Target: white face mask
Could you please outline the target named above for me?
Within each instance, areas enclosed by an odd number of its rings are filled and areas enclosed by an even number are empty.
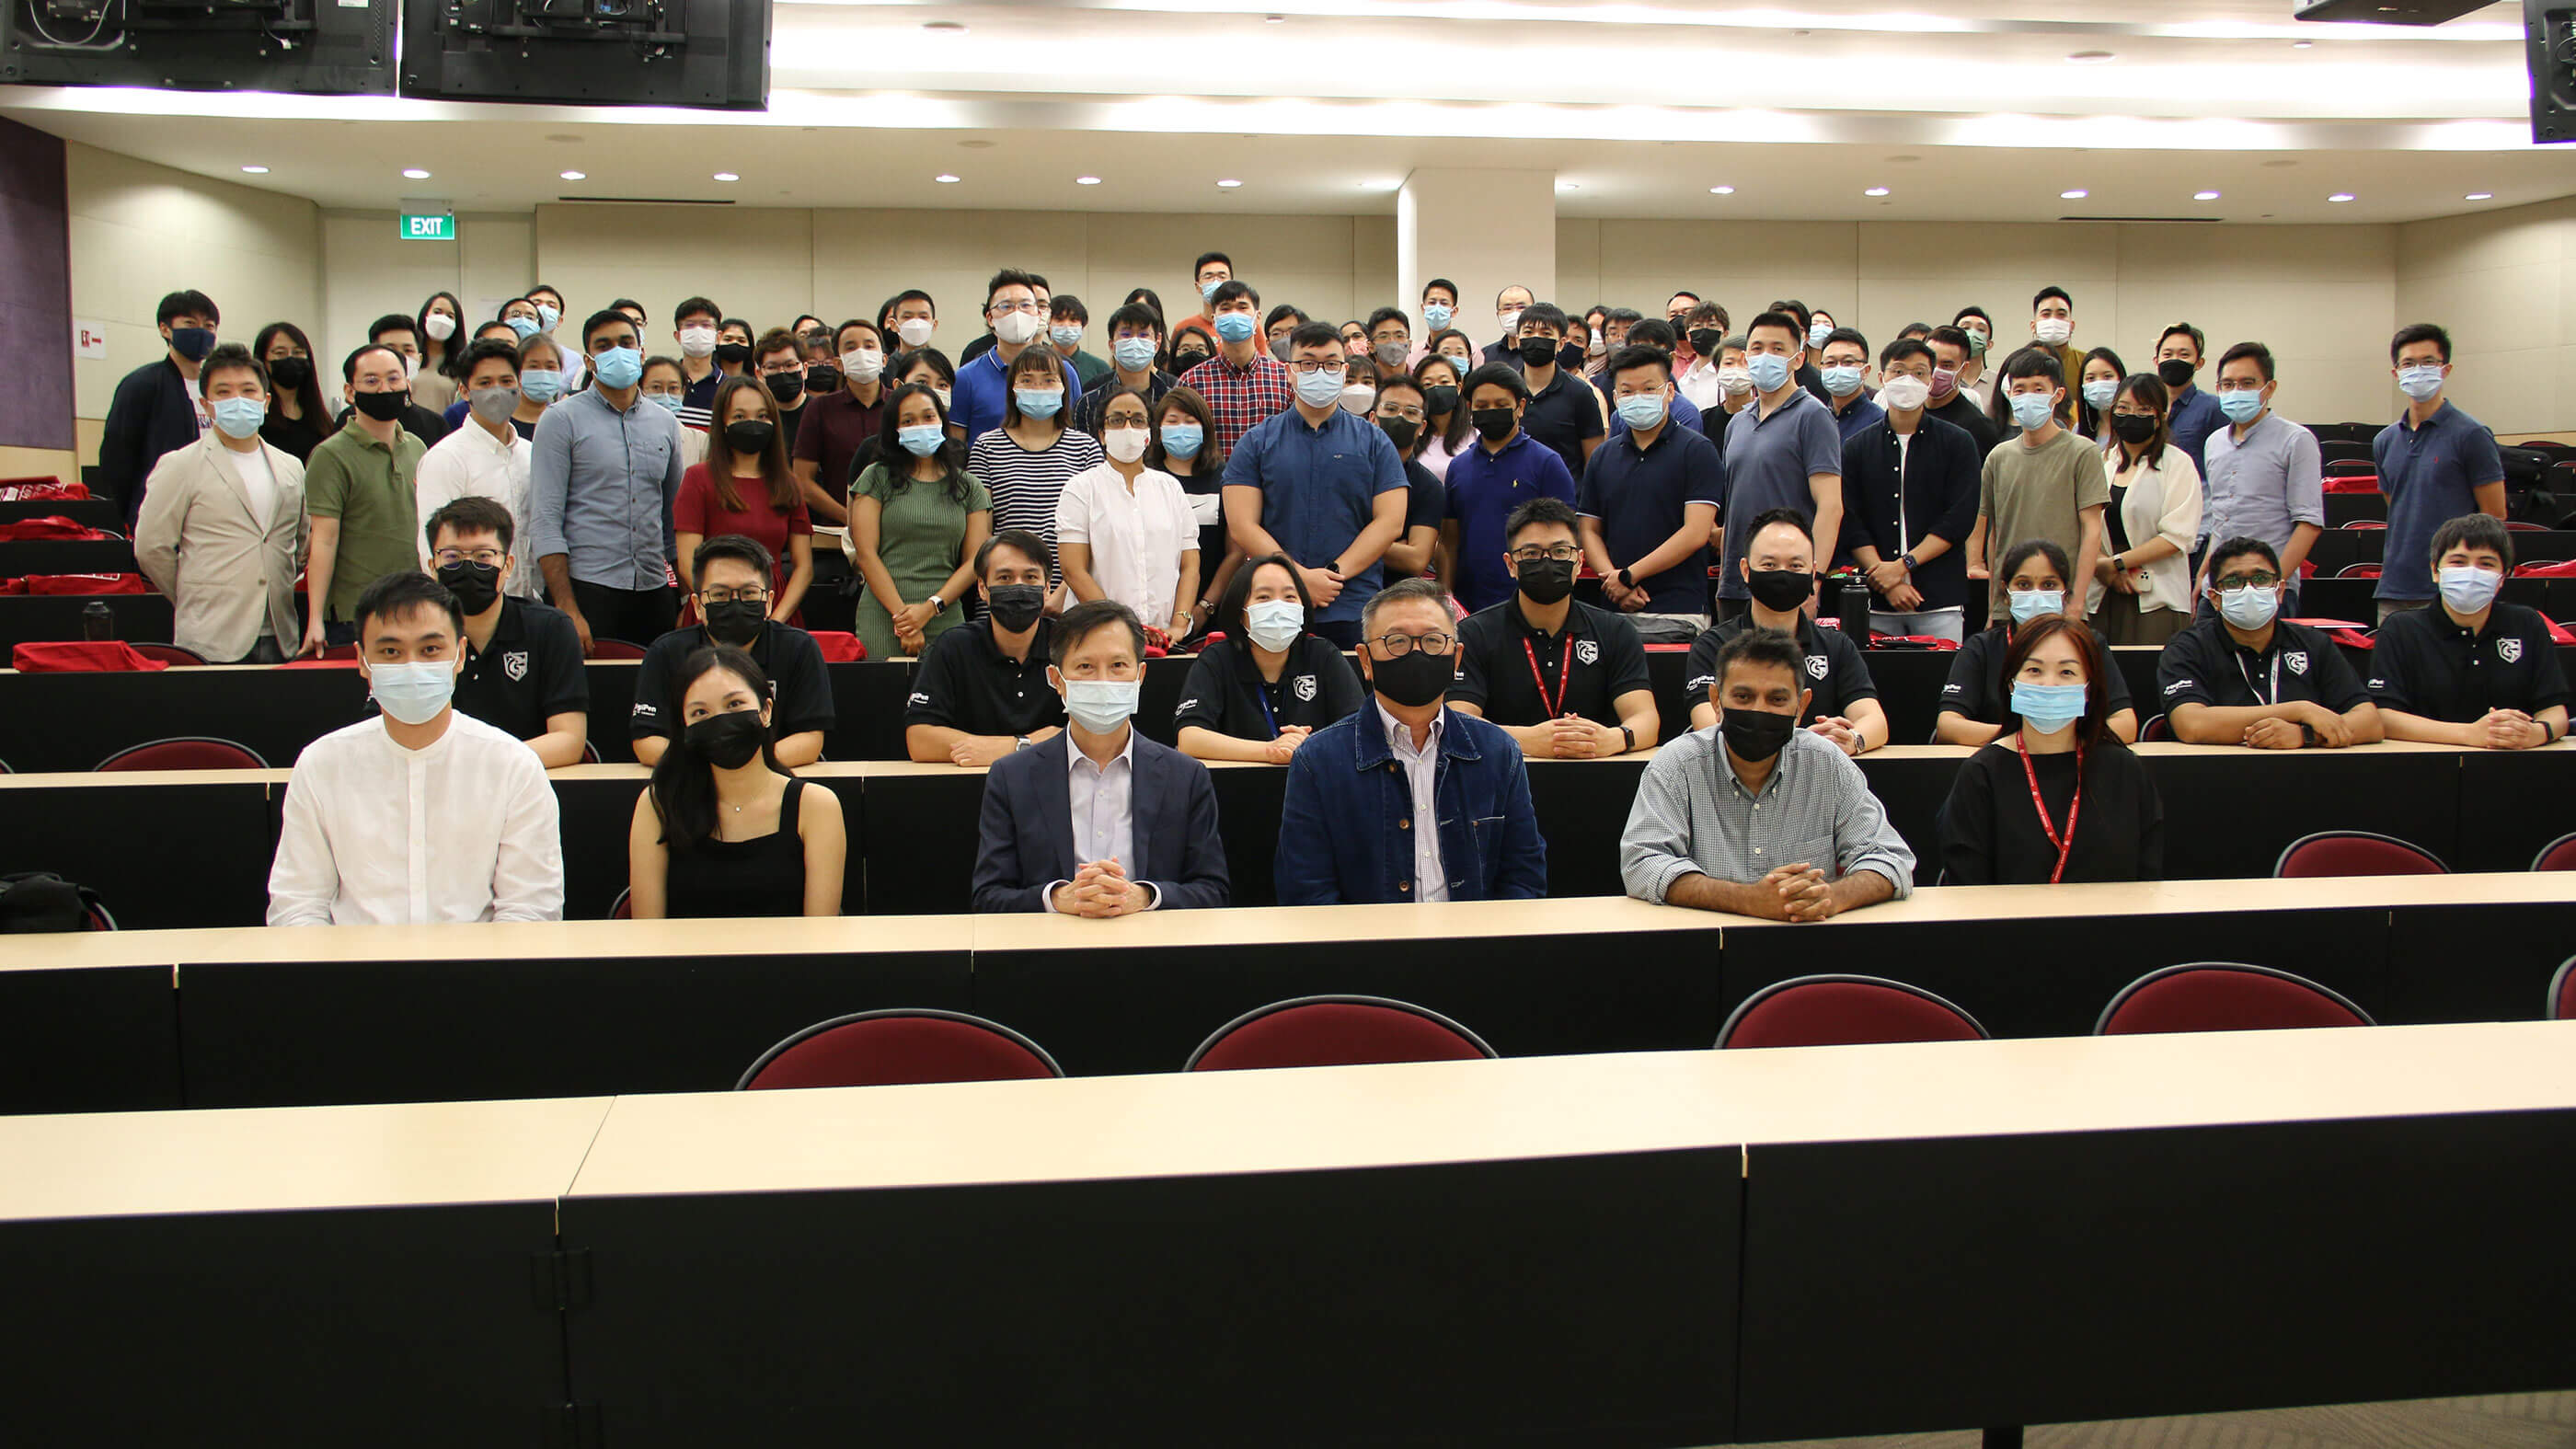
[[[864,384],[876,380],[881,374],[883,363],[882,353],[873,348],[862,348],[845,352],[840,355],[841,370],[849,380]]]
[[[712,355],[717,344],[717,330],[711,327],[693,326],[679,329],[678,336],[679,345],[683,354],[691,358],[704,358]]]
[[[1119,426],[1106,429],[1102,436],[1103,447],[1110,458],[1121,463],[1134,462],[1141,458],[1147,444],[1148,431],[1140,426]]]
[[[1344,411],[1357,415],[1366,415],[1375,404],[1375,388],[1365,382],[1346,385],[1340,396],[1340,404]]]
[[[1729,394],[1740,395],[1750,392],[1753,386],[1749,369],[1741,365],[1722,366],[1717,370],[1716,377],[1723,391]]]
[[[444,314],[431,314],[425,319],[423,326],[427,336],[433,340],[445,341],[455,333],[457,320]]]
[[[1881,398],[1892,410],[1911,411],[1922,408],[1929,399],[1929,382],[1903,373],[1886,377],[1881,389]]]
[[[895,329],[900,340],[908,347],[916,348],[927,345],[932,335],[935,326],[929,318],[912,318],[899,321]]]
[[[1033,340],[1045,325],[1038,316],[1030,312],[1014,311],[1006,314],[995,322],[995,335],[1001,343],[1016,346],[1023,345]]]
[[[1497,320],[1502,333],[1506,337],[1516,337],[1522,312],[1519,308],[1500,313]]]
[[[2072,330],[2071,320],[2062,318],[2042,318],[2035,322],[2034,335],[2038,341],[2048,346],[2062,346],[2071,338]]]

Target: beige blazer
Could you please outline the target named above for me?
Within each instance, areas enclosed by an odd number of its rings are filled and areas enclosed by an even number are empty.
[[[2190,555],[2202,508],[2200,473],[2185,450],[2168,442],[2157,465],[2132,468],[2126,479],[2121,521],[2133,548],[2161,536],[2179,551],[2132,571],[2138,583],[2137,600],[2141,613],[2165,610],[2192,612]],[[2099,611],[2109,590],[2097,580],[2087,581],[2087,615]],[[2118,444],[2102,451],[2105,479],[2120,481]],[[2109,524],[2105,521],[2102,548],[2105,559],[2112,553]]]
[[[294,588],[307,534],[302,464],[265,442],[260,445],[276,480],[278,498],[268,520],[253,520],[249,497],[231,464],[221,456],[221,436],[210,430],[197,444],[164,454],[151,473],[134,540],[138,564],[145,577],[174,603],[173,641],[219,663],[248,656],[263,625],[290,656],[302,641]]]

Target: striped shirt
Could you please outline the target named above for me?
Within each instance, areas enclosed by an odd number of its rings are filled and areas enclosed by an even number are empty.
[[[1072,428],[1062,429],[1054,445],[1034,453],[1015,442],[1003,428],[995,427],[977,438],[969,453],[969,471],[989,488],[993,503],[992,530],[1023,529],[1042,536],[1052,551],[1055,547],[1058,502],[1068,480],[1106,462],[1099,440]]]
[[[1220,352],[1186,372],[1179,384],[1196,390],[1208,404],[1216,424],[1218,456],[1230,456],[1243,435],[1265,419],[1290,409],[1295,401],[1293,384],[1289,368],[1269,353],[1257,351],[1249,367],[1237,368]]]
[[[1752,884],[1780,866],[1807,863],[1823,869],[1834,882],[1866,869],[1889,879],[1899,900],[1910,894],[1916,858],[1871,792],[1859,767],[1823,737],[1801,730],[1791,736],[1757,795],[1746,793],[1712,726],[1684,734],[1659,748],[1643,775],[1620,845],[1621,876],[1628,895],[1662,904],[1674,883],[1691,873],[1738,884]]]

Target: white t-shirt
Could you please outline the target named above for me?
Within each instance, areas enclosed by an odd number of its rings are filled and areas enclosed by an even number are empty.
[[[246,452],[225,446],[221,449],[227,463],[244,487],[254,521],[264,530],[273,525],[278,491],[273,468],[267,458],[265,446],[256,446]]]
[[[1172,475],[1148,468],[1138,472],[1133,493],[1113,465],[1104,462],[1072,476],[1057,500],[1056,535],[1057,545],[1084,544],[1091,550],[1090,571],[1108,597],[1126,605],[1147,625],[1167,626],[1176,612],[1181,553],[1198,547],[1198,523],[1187,496]]]

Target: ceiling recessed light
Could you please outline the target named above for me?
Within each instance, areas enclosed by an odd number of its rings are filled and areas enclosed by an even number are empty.
[[[2221,199],[2221,192],[2214,190],[2204,190],[2195,193],[2193,198],[2197,201],[2213,201]]]
[[[2298,163],[2296,159],[2283,158],[2263,161],[2260,165],[2265,169],[2283,169],[2294,168]]]
[[[270,168],[263,165],[246,165],[239,168],[246,174],[262,175],[269,174]]]
[[[1580,184],[1572,181],[1561,180],[1556,183],[1556,189],[1560,191],[1571,191],[1580,189]]]
[[[1287,17],[1283,15],[1274,14],[1264,16],[1265,23],[1273,25],[1284,24]]]
[[[2309,40],[2298,40],[2291,43],[2292,48],[2303,49],[2313,48],[2314,42]]]
[[[2061,191],[2061,199],[2068,200],[2079,200],[2086,199],[2089,195],[2089,191],[2079,188]]]
[[[416,180],[430,179],[432,173],[428,170],[417,168],[406,168],[400,173],[405,179]]]
[[[586,173],[575,170],[568,170],[560,173],[560,179],[567,181],[581,181],[586,179]]]
[[[734,182],[740,179],[738,174],[730,172],[718,172],[713,174],[712,179],[718,182]]]
[[[1238,179],[1220,179],[1214,184],[1223,189],[1233,189],[1241,187],[1243,183]]]
[[[2114,52],[2100,50],[2087,50],[2069,54],[2066,58],[2070,63],[2087,65],[2107,63],[2117,58]]]
[[[1864,195],[1872,197],[1883,197],[1891,194],[1891,189],[1884,186],[1866,188]]]
[[[1101,184],[1102,178],[1091,175],[1075,177],[1076,184],[1086,186],[1095,186]]]
[[[2468,193],[2463,199],[2470,201],[2487,201],[2494,199],[2494,194],[2485,192]]]
[[[952,20],[926,22],[922,28],[930,32],[947,35],[965,34],[969,28],[965,23]]]
[[[2334,203],[2347,203],[2356,200],[2355,194],[2339,192],[2329,195],[2328,201]]]
[[[942,184],[956,184],[962,179],[958,176],[950,173],[941,173],[934,177],[935,182]]]
[[[1720,185],[1709,188],[1710,194],[1725,196],[1734,194],[1735,188],[1730,185]]]

